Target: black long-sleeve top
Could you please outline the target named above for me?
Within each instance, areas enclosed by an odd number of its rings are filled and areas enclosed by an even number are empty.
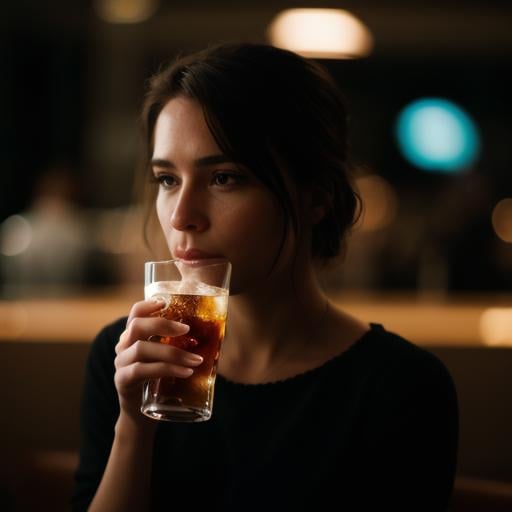
[[[151,506],[153,510],[291,511],[320,510],[352,511],[367,510],[447,511],[456,468],[458,428],[457,398],[453,382],[446,368],[435,356],[373,323],[371,329],[346,351],[318,368],[279,382],[264,384],[239,384],[217,376],[212,419],[202,423],[159,423],[153,449]],[[102,330],[92,345],[87,364],[82,406],[80,463],[77,471],[73,505],[75,511],[86,510],[97,489],[108,459],[119,409],[114,382],[114,348],[127,320],[121,319]]]

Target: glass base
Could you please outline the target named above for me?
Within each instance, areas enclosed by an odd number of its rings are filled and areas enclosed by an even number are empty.
[[[211,410],[196,408],[191,407],[161,404],[147,404],[141,408],[141,412],[145,415],[153,419],[163,421],[186,422],[200,422],[209,420],[211,417]]]

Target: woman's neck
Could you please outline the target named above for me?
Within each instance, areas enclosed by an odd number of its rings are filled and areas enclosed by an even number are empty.
[[[306,359],[312,348],[319,348],[308,346],[313,338],[318,345],[318,339],[315,335],[322,331],[327,311],[328,303],[314,276],[303,276],[301,282],[294,285],[270,287],[250,294],[242,294],[230,297],[227,332],[219,365],[219,372],[228,377],[251,380],[251,374],[257,381],[259,376],[263,377],[270,368],[297,363]]]

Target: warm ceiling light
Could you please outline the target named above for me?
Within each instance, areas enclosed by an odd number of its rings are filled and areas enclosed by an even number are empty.
[[[285,10],[276,16],[269,27],[269,37],[273,45],[293,51],[306,57],[319,58],[355,58],[369,55],[373,46],[373,39],[369,30],[362,22],[349,12],[339,9],[317,9],[301,8]]]
[[[98,15],[101,19],[110,23],[137,23],[145,21],[151,17],[156,11],[158,7],[158,0],[95,0],[95,9]]]

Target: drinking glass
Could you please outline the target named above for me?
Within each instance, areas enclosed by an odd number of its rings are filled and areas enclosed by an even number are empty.
[[[203,356],[203,361],[200,366],[194,368],[194,373],[188,378],[170,377],[151,379],[144,383],[141,412],[154,419],[171,421],[192,422],[206,421],[211,417],[212,413],[217,364],[226,323],[231,265],[227,260],[202,260],[190,262],[179,260],[145,262],[145,300],[160,298],[164,304],[157,314],[168,319],[187,324],[191,329],[184,335],[174,337],[154,335],[147,341],[167,344]]]

